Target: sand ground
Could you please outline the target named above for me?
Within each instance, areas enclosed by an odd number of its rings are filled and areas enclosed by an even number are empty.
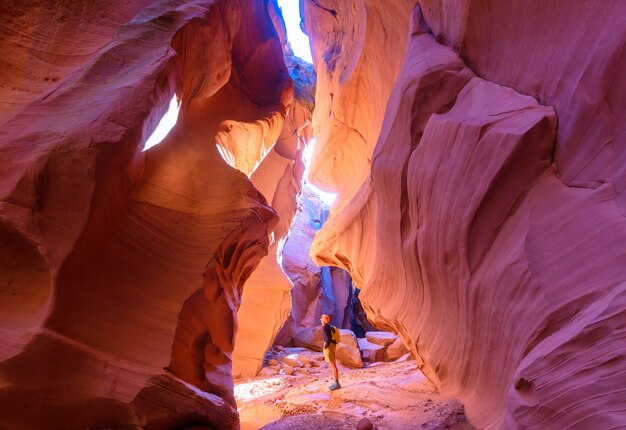
[[[457,401],[440,395],[412,360],[395,363],[377,363],[361,369],[350,369],[340,365],[340,380],[343,388],[332,392],[327,387],[333,382],[331,371],[319,352],[297,349],[287,349],[274,355],[279,361],[285,355],[303,357],[303,361],[317,361],[316,366],[308,366],[291,375],[283,374],[283,368],[275,375],[235,381],[235,394],[238,404],[242,430],[259,429],[270,430],[305,429],[355,429],[358,422],[365,417],[379,430],[436,429],[464,430],[473,428],[466,421],[462,405]]]

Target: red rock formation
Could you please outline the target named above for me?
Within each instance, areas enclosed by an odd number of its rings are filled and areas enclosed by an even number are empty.
[[[20,428],[150,427],[155,429],[199,425],[233,429],[238,422],[232,395],[231,360],[243,284],[268,250],[268,236],[278,224],[277,216],[247,177],[266,155],[281,132],[293,88],[282,58],[282,45],[263,0],[218,2],[208,0],[156,2],[143,1],[78,4],[69,1],[44,4],[15,3],[2,5],[2,101],[0,139],[0,303],[0,427]],[[182,102],[178,123],[162,143],[142,154],[142,145],[175,92]]]
[[[623,123],[626,78],[617,71],[626,68],[624,52],[626,6],[621,2],[573,7],[566,2],[424,1],[414,12],[410,32],[404,33],[404,12],[387,5],[384,11],[358,0],[342,3],[304,0],[306,30],[314,42],[314,61],[318,74],[317,103],[324,111],[313,116],[319,149],[312,180],[342,193],[312,247],[316,262],[344,267],[350,272],[370,317],[380,326],[396,331],[411,346],[424,370],[444,394],[457,397],[465,404],[470,422],[481,428],[612,428],[626,421],[622,391],[626,367],[623,333],[626,328],[626,225],[623,199],[626,146]],[[372,65],[369,46],[377,46],[395,33],[411,35],[400,72],[386,74],[379,91],[373,84],[392,61],[387,58]],[[337,180],[341,172],[352,172],[368,165],[364,157],[377,141],[369,174],[355,194],[354,184]],[[379,136],[367,137],[359,130],[372,130],[382,123]],[[386,102],[385,118],[369,106]],[[335,118],[350,118],[350,134]],[[389,80],[396,85],[386,104]],[[332,148],[338,148],[339,157],[331,157]],[[392,55],[377,48],[383,57]]]

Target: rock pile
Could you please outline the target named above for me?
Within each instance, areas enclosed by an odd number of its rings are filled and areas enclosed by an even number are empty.
[[[409,353],[408,349],[405,347],[399,337],[393,333],[381,331],[374,331],[366,333],[366,338],[357,338],[351,330],[340,329],[341,337],[341,341],[338,345],[336,355],[338,361],[346,366],[355,368],[363,367],[363,362],[373,363],[374,362],[386,362],[398,360]],[[294,340],[295,345],[302,348],[307,348],[314,351],[322,351],[323,345],[323,340],[320,326],[297,330]]]
[[[266,376],[266,377],[278,375],[299,376],[309,376],[320,372],[328,367],[327,363],[323,362],[323,355],[302,347],[285,348],[281,346],[275,346],[267,354],[265,367],[260,371],[259,376]]]
[[[359,339],[358,342],[363,361],[368,362],[385,362],[398,360],[409,352],[398,336],[390,332],[378,331],[366,332],[366,338]]]

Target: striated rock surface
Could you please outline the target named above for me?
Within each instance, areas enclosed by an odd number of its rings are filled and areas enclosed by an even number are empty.
[[[567,2],[511,1],[423,1],[413,10],[411,26],[402,26],[409,14],[397,9],[413,2],[398,2],[382,11],[364,1],[337,2],[304,0],[305,29],[313,40],[315,65],[318,75],[317,99],[320,110],[313,117],[319,148],[311,181],[341,193],[312,246],[314,261],[348,269],[368,315],[379,327],[397,332],[415,355],[420,366],[443,394],[459,398],[465,405],[470,422],[480,428],[607,428],[621,426],[626,419],[622,393],[626,365],[623,333],[626,328],[626,225],[624,206],[626,140],[624,130],[626,77],[617,71],[626,68],[624,52],[626,4],[615,1],[597,7],[588,2],[573,8]],[[390,74],[391,58],[371,61],[368,52],[393,32],[410,36],[401,68]],[[370,171],[342,183],[338,173],[368,170],[364,154],[375,145]],[[348,136],[354,130],[369,130],[357,138]],[[396,82],[387,102],[387,84]],[[385,113],[369,108],[386,104]],[[380,91],[370,84],[381,81]],[[397,15],[386,22],[384,14]],[[597,30],[599,40],[588,35]]]
[[[275,211],[247,177],[263,162],[284,129],[284,119],[291,104],[293,85],[283,61],[283,45],[272,21],[274,4],[267,1],[135,1],[79,4],[69,1],[40,4],[8,2],[2,7],[0,143],[0,428],[168,428],[198,425],[220,428],[237,428],[238,422],[232,392],[231,360],[237,327],[237,312],[244,283],[273,245],[269,236],[281,227],[277,214],[284,206],[277,204]],[[141,148],[175,93],[182,104],[177,124],[161,144],[143,153]]]
[[[340,328],[352,329],[352,321],[353,317],[352,304],[352,289],[351,280],[349,275],[345,270],[335,267],[330,268],[333,294],[333,307],[331,323]]]

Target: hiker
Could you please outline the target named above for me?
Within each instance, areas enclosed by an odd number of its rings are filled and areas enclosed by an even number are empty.
[[[322,328],[324,343],[323,350],[325,361],[328,362],[333,372],[335,383],[329,387],[331,391],[342,388],[339,382],[338,370],[335,359],[335,353],[337,344],[340,338],[339,330],[337,327],[330,325],[330,317],[324,313],[321,317]]]

